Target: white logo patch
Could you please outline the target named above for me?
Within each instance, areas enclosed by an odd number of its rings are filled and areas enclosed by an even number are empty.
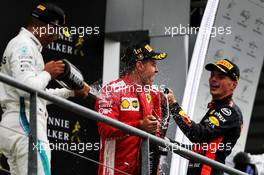
[[[224,123],[225,121],[226,123],[226,119],[218,112],[214,112],[216,113],[214,115],[218,117],[218,119]]]
[[[230,116],[232,113],[230,109],[226,108],[222,108],[221,111],[221,112],[227,116]]]
[[[99,113],[100,113],[104,115],[106,115],[112,112],[112,109],[110,108],[101,108],[99,109]]]
[[[112,111],[111,107],[112,109],[112,100],[100,99],[98,103],[99,107],[99,111],[98,112],[104,115],[110,114]]]

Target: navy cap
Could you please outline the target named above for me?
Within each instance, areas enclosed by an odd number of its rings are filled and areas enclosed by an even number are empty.
[[[152,47],[148,44],[147,43],[143,43],[141,44],[135,45],[126,49],[124,57],[123,56],[122,61],[127,62],[132,62],[144,60],[162,60],[166,58],[167,56],[167,54],[165,53],[159,53],[154,51]]]
[[[61,26],[65,24],[65,14],[63,10],[59,7],[51,3],[40,3],[42,4],[38,4],[32,12],[31,15],[35,18],[46,23],[51,24],[57,26]]]
[[[232,79],[236,81],[238,81],[240,76],[240,71],[237,65],[230,61],[231,60],[225,59],[221,59],[214,63],[210,63],[205,66],[205,69],[209,71],[218,70],[222,72],[228,76]]]

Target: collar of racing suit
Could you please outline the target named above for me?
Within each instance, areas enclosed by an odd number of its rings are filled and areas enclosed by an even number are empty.
[[[132,81],[129,77],[128,75],[123,75],[125,76],[121,77],[124,81],[131,84],[136,84],[133,82]]]
[[[230,95],[222,99],[218,100],[213,100],[210,102],[209,102],[207,107],[210,108],[214,106],[222,106],[224,104],[229,104],[230,102],[231,100],[232,102],[232,96],[233,94]]]
[[[23,26],[20,31],[20,34],[25,35],[27,35],[37,47],[40,53],[42,50],[42,46],[40,42],[33,34],[34,33],[32,33],[25,28]]]

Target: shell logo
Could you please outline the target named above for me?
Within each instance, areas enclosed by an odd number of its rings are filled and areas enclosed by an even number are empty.
[[[209,119],[209,121],[215,125],[215,126],[219,126],[219,121],[216,117],[212,116],[210,116]]]
[[[126,99],[124,99],[121,103],[122,108],[124,109],[128,109],[130,105],[129,101]]]

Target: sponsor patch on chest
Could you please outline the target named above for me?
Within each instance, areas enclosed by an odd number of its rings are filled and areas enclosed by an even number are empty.
[[[121,100],[120,110],[123,111],[139,111],[139,102],[138,98],[122,97]]]
[[[227,116],[231,116],[232,112],[229,108],[221,108],[221,112],[225,115]]]
[[[209,119],[210,123],[211,123],[216,126],[217,126],[221,125],[219,124],[219,120],[215,117],[214,116],[210,116]]]

